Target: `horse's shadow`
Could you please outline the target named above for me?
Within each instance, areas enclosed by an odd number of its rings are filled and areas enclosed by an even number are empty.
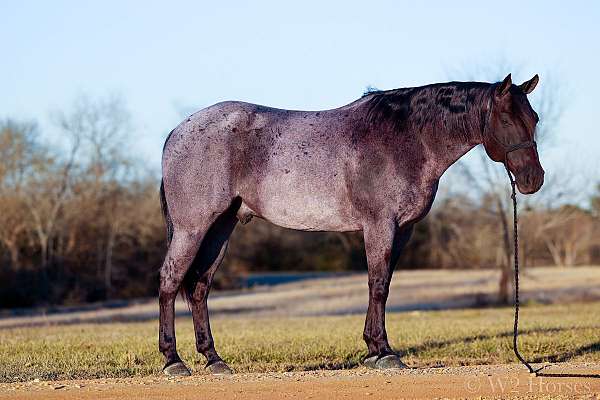
[[[579,348],[560,354],[556,354],[545,357],[549,362],[564,362],[574,357],[586,354],[600,351],[600,341],[598,341],[588,345],[579,347]],[[600,378],[600,374],[592,374],[570,373],[558,373],[542,372],[543,368],[536,373],[536,376],[547,377],[562,377],[585,378]],[[535,362],[539,362],[540,356],[532,361]]]
[[[512,337],[513,331],[507,331],[496,335],[476,335],[465,337],[459,337],[454,339],[441,341],[431,341],[415,346],[407,347],[397,353],[401,357],[405,357],[409,355],[414,355],[434,349],[438,349],[460,343],[471,343],[476,341],[496,338],[501,337],[503,338]],[[588,345],[582,346],[568,352],[534,357],[530,362],[535,363],[550,362],[552,363],[565,362],[575,357],[594,352],[600,351],[600,340]],[[360,362],[356,361],[359,357],[355,355],[340,362],[334,363],[323,363],[314,365],[307,368],[308,370],[331,369],[347,369],[360,366]],[[536,376],[541,377],[586,378],[600,378],[600,374],[564,373],[542,372],[546,365],[536,372]],[[570,330],[570,331],[583,329],[596,328],[588,326],[586,327],[541,328],[522,330],[520,334],[551,333],[555,333]],[[420,367],[414,367],[415,370]]]
[[[453,339],[451,340],[427,342],[417,346],[408,347],[399,352],[399,356],[404,357],[410,354],[415,354],[434,349],[438,349],[458,343],[471,343],[475,341],[495,338],[500,337],[512,337],[513,331],[507,331],[496,335],[478,335]],[[575,357],[600,351],[600,340],[567,352],[541,356],[537,356],[529,361],[532,363],[548,362],[552,363],[565,362]],[[545,366],[536,371],[536,376],[543,377],[547,377],[600,378],[600,374],[564,373],[542,372]],[[597,328],[596,327],[588,327],[544,328],[521,330],[520,334],[549,333],[555,333],[568,330],[572,331],[584,329]]]

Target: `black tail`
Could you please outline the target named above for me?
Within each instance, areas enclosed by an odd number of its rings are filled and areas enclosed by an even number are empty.
[[[173,234],[173,224],[171,219],[166,201],[164,189],[164,184],[161,179],[160,192],[160,198],[161,208],[165,222],[166,226],[167,240],[167,246],[170,246],[172,240]]]
[[[170,246],[172,241],[173,235],[173,225],[168,208],[165,195],[164,188],[164,183],[161,179],[160,192],[160,201],[162,213],[165,221],[166,226],[167,240],[167,250]],[[186,283],[187,273],[184,279],[184,283],[180,286],[179,292],[189,305],[190,303],[189,293],[186,289]]]
[[[161,179],[160,192],[160,198],[161,208],[165,222],[166,226],[167,240],[167,249],[170,245],[173,237],[173,225],[171,217],[169,213],[168,206],[166,200],[164,189],[164,183]],[[194,285],[197,280],[190,274],[194,274],[194,266],[192,265],[186,274],[180,287],[179,292],[184,300],[186,300],[189,308],[191,301],[191,297],[192,291],[187,288]]]

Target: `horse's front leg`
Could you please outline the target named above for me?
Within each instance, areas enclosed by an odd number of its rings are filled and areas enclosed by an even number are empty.
[[[374,368],[399,368],[406,367],[389,345],[385,325],[385,305],[387,300],[392,274],[400,253],[412,233],[412,225],[408,226],[398,227],[395,221],[391,219],[364,227],[364,240],[368,266],[369,303],[363,336],[368,348],[368,355],[364,362],[366,366]]]

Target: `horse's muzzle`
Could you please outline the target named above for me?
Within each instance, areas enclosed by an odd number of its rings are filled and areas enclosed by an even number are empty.
[[[526,169],[517,174],[515,174],[515,178],[518,190],[523,194],[532,194],[538,191],[542,186],[544,182],[544,176],[545,172],[541,167],[535,166]]]

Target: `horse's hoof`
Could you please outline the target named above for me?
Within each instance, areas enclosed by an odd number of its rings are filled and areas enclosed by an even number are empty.
[[[401,361],[399,356],[392,354],[381,357],[373,356],[368,358],[364,360],[364,365],[369,368],[376,369],[394,369],[409,368]]]
[[[211,373],[215,375],[229,375],[233,374],[233,372],[225,362],[221,361],[217,361],[207,366],[206,369]]]
[[[389,355],[379,358],[376,362],[376,368],[381,369],[395,369],[408,368],[408,366],[402,362],[399,356],[391,354],[393,355]]]
[[[181,362],[176,362],[165,367],[163,370],[164,373],[169,376],[180,376],[178,377],[186,376],[190,376],[191,374],[190,370],[188,369],[184,363],[180,361]]]
[[[364,366],[368,368],[374,369],[376,368],[376,364],[378,357],[379,356],[371,356],[373,357],[366,358],[363,362]]]

